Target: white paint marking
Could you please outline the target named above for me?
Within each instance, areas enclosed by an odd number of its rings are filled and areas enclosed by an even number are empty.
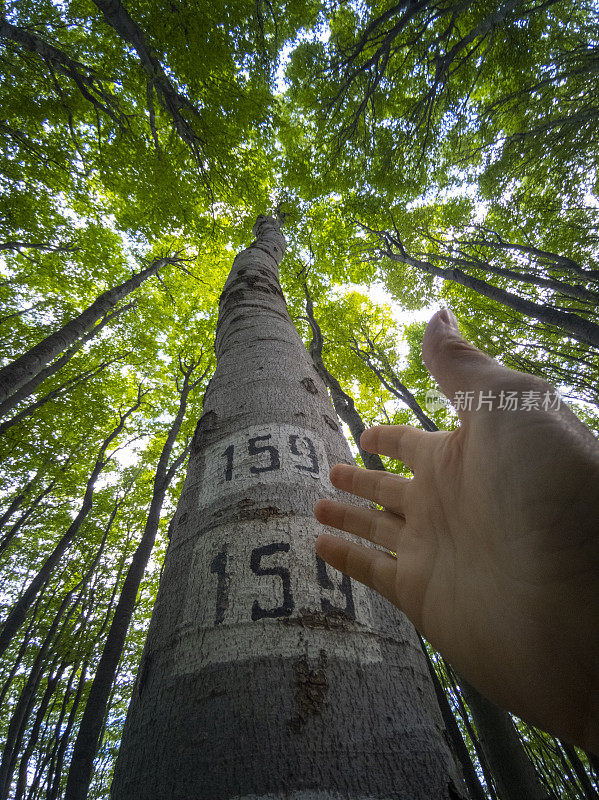
[[[274,484],[289,484],[303,486],[319,484],[324,491],[332,491],[332,486],[329,479],[329,467],[324,445],[313,432],[301,427],[285,424],[269,424],[250,427],[242,432],[233,434],[206,448],[204,452],[204,470],[198,497],[199,508],[204,508],[232,491],[242,491],[255,485]]]

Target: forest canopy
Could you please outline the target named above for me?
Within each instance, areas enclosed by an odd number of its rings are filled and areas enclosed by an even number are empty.
[[[599,432],[599,214],[598,187],[599,21],[594,0],[378,1],[296,0],[136,1],[104,0],[6,2],[0,24],[0,342],[0,450],[1,672],[3,758],[0,768],[0,798],[59,798],[64,793],[74,743],[124,585],[132,595],[132,618],[100,718],[101,731],[89,797],[106,798],[125,714],[144,640],[193,433],[202,411],[202,396],[216,364],[213,347],[219,296],[236,252],[252,241],[252,223],[261,212],[279,215],[288,244],[280,279],[293,321],[308,346],[319,323],[323,363],[368,425],[377,421],[453,428],[458,420],[451,408],[426,406],[427,391],[436,388],[419,354],[425,322],[440,306],[454,310],[465,336],[504,364],[548,379],[593,432]],[[519,734],[544,781],[561,798],[597,796],[597,777],[586,757],[521,724]],[[460,723],[476,761],[476,737],[464,715]],[[490,798],[494,780],[478,765]],[[132,578],[131,563],[143,564]]]

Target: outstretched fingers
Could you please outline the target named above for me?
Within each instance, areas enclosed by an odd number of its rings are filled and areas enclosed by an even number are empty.
[[[409,479],[379,470],[368,470],[345,464],[337,464],[332,469],[330,475],[331,481],[335,487],[342,490],[372,501],[398,514],[404,514],[406,492],[411,483]]]
[[[405,525],[405,519],[394,514],[356,506],[342,504],[335,501],[326,499],[318,502],[314,509],[317,520],[323,524],[357,535],[380,546],[393,551],[397,550],[399,537]]]
[[[397,559],[390,554],[380,550],[359,545],[345,539],[322,533],[317,539],[316,548],[318,555],[335,568],[375,590],[393,602]]]
[[[382,454],[401,461],[415,472],[423,462],[430,438],[433,434],[405,425],[387,425],[373,427],[363,432],[360,439],[361,447],[368,452]]]

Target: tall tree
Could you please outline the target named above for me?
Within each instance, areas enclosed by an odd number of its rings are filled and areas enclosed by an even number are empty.
[[[237,256],[221,297],[216,343],[217,369],[204,399],[204,412],[196,431],[185,487],[177,510],[157,603],[125,728],[112,791],[114,799],[184,797],[211,798],[313,791],[316,796],[339,793],[372,797],[447,798],[464,796],[454,762],[441,733],[443,726],[423,655],[412,627],[379,597],[345,578],[332,577],[312,549],[317,528],[310,509],[320,493],[333,491],[328,482],[328,463],[352,460],[324,388],[287,314],[278,279],[278,266],[286,246],[275,219],[260,216],[253,229],[257,240]],[[239,403],[231,407],[231,392],[238,393]],[[389,741],[393,741],[393,764],[389,759]]]
[[[11,796],[59,799],[124,576],[146,524],[155,468],[180,398],[169,380],[179,351],[188,363],[213,340],[217,300],[234,254],[246,241],[244,227],[271,201],[284,213],[290,243],[280,277],[292,317],[308,341],[319,338],[303,324],[305,293],[295,277],[310,250],[315,254],[310,280],[326,351],[311,350],[322,378],[335,378],[338,413],[353,421],[357,405],[368,422],[412,422],[433,382],[421,362],[420,347],[426,307],[450,304],[469,338],[504,363],[546,377],[560,388],[589,426],[599,430],[596,348],[560,328],[529,316],[451,279],[453,269],[534,304],[597,323],[597,13],[592,0],[494,0],[478,5],[449,0],[410,0],[402,3],[326,4],[316,0],[93,2],[6,1],[0,26],[2,78],[0,90],[0,347],[4,368],[76,318],[110,287],[120,285],[142,259],[148,265],[166,253],[185,252],[186,266],[144,282],[132,313],[103,316],[7,400],[15,409],[1,427],[0,492],[4,526],[0,540],[0,604],[5,615],[21,599],[78,512],[113,410],[142,380],[153,392],[127,425],[137,438],[119,449],[95,482],[93,505],[55,568],[51,570],[0,662],[0,738],[13,741]],[[103,718],[89,800],[105,799],[168,542],[162,516]],[[589,758],[514,720],[517,731],[546,786],[563,800],[581,797],[598,783]],[[407,254],[445,270],[444,278],[391,259],[372,259],[356,220],[392,233],[397,222]],[[70,622],[50,643],[40,671],[35,662],[63,599],[86,571],[108,525],[106,549]],[[462,694],[437,670],[491,800],[498,794],[475,725]],[[345,608],[347,584],[318,567],[319,589],[334,607]],[[444,427],[458,424],[448,409],[429,410],[418,419]],[[285,578],[276,573],[252,575],[261,587],[282,595]],[[193,396],[179,439],[189,438],[202,406]],[[287,552],[261,556],[258,570],[286,569]],[[176,474],[165,496],[164,515],[173,513],[183,480]],[[225,591],[228,563],[215,562],[208,586]],[[383,286],[393,299],[392,312],[358,297],[378,297]],[[133,489],[111,522],[115,493],[131,481]],[[320,691],[309,673],[304,695]],[[312,366],[306,374],[322,389]],[[281,507],[265,500],[254,508]]]
[[[11,363],[0,370],[0,401],[4,402],[35,377],[52,361],[67,350],[71,356],[75,351],[74,346],[100,318],[108,314],[116,304],[167,264],[177,262],[177,258],[156,259],[156,260],[146,268],[123,283],[104,292],[82,313]]]

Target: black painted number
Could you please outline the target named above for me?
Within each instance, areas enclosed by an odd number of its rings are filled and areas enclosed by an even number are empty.
[[[227,447],[223,453],[227,460],[226,464],[225,475],[225,481],[231,481],[233,476],[233,463],[234,445],[232,444]]]
[[[212,561],[210,567],[210,572],[217,575],[216,609],[215,620],[215,624],[223,623],[228,604],[229,577],[226,571],[227,559],[227,550],[226,545],[215,557]]]
[[[308,472],[315,475],[319,475],[319,466],[316,451],[312,441],[308,436],[301,437],[297,435],[289,435],[289,444],[292,454],[299,456],[307,456],[310,462],[309,466],[300,464],[296,464],[296,469]],[[300,451],[298,444],[300,438],[307,449],[307,453]]]
[[[270,463],[264,466],[257,467],[251,465],[250,470],[251,474],[256,474],[280,469],[280,461],[279,454],[276,448],[271,445],[258,445],[257,443],[261,441],[267,441],[271,439],[271,434],[251,438],[248,443],[248,451],[250,455],[259,455],[263,453],[268,453],[270,458]]]
[[[254,621],[264,618],[276,618],[289,616],[295,607],[291,589],[290,573],[288,569],[280,566],[266,567],[261,566],[261,559],[279,552],[289,552],[290,544],[281,542],[271,544],[256,548],[251,552],[250,567],[257,576],[274,575],[278,576],[282,579],[283,602],[280,606],[270,609],[263,609],[255,599],[250,617]]]
[[[250,438],[248,442],[248,452],[250,456],[259,456],[268,455],[268,462],[258,466],[253,465],[248,468],[252,475],[279,470],[281,466],[279,450],[275,446],[265,443],[270,441],[271,433]],[[317,452],[313,442],[309,437],[294,434],[288,436],[288,446],[292,455],[308,460],[308,464],[295,463],[295,468],[300,471],[308,473],[315,476],[320,474]],[[226,461],[224,474],[226,482],[234,480],[234,459],[235,447],[232,443],[222,453]]]
[[[352,592],[351,580],[348,575],[343,575],[339,588],[345,599],[346,603],[344,609],[338,608],[325,597],[321,597],[321,607],[324,613],[338,611],[351,619],[355,619],[355,607]],[[334,590],[335,586],[327,572],[326,563],[317,555],[317,576],[319,585],[324,589],[330,590]]]

